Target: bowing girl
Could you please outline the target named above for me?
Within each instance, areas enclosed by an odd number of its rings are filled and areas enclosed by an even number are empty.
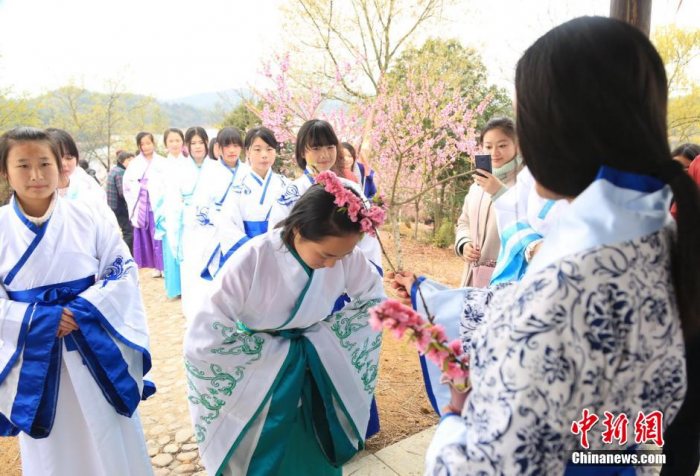
[[[272,170],[279,145],[272,131],[264,127],[256,127],[247,132],[244,144],[246,152],[248,169],[241,174],[241,180],[226,193],[232,193],[231,198],[223,203],[216,226],[219,245],[215,248],[203,274],[208,280],[218,270],[233,252],[249,239],[268,231],[268,223],[272,207],[276,200],[285,190],[288,182],[286,178]],[[221,147],[225,151],[230,151],[231,145]]]
[[[368,326],[368,308],[385,298],[381,277],[357,247],[363,232],[373,233],[381,221],[360,195],[345,187],[334,174],[327,172],[317,175],[317,182],[296,202],[291,213],[276,229],[247,241],[228,261],[212,283],[208,296],[190,324],[184,341],[191,415],[202,461],[210,475],[276,474],[295,475],[341,475],[341,466],[363,446],[377,374],[381,335]],[[336,296],[345,291],[353,298],[344,310],[328,315]],[[374,225],[367,229],[365,217]]]
[[[0,332],[0,436],[19,436],[24,475],[151,475],[152,470],[137,409],[140,400],[153,393],[155,388],[143,378],[151,366],[145,313],[138,287],[138,270],[116,227],[108,218],[75,200],[67,200],[56,194],[61,168],[60,149],[47,133],[34,128],[15,128],[0,137],[0,172],[9,182],[14,192],[10,203],[0,210]]]

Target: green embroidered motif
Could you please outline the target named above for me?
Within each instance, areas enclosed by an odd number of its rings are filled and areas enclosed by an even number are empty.
[[[195,424],[195,436],[197,443],[201,443],[205,441],[207,429],[201,425],[197,424]]]
[[[214,322],[212,328],[220,332],[224,339],[221,347],[214,348],[210,351],[215,354],[226,355],[238,355],[243,354],[254,357],[249,360],[247,364],[260,359],[265,340],[257,334],[247,334],[234,327],[227,326],[220,322]]]
[[[331,329],[339,340],[342,347],[348,351],[351,357],[350,361],[360,375],[365,391],[369,394],[373,394],[378,373],[378,366],[371,357],[373,352],[381,346],[382,337],[381,333],[368,336],[362,343],[350,340],[357,331],[368,326],[367,316],[369,308],[379,303],[379,299],[366,301],[355,301],[352,309],[344,312],[340,311],[331,316],[332,323]]]
[[[218,397],[218,395],[230,396],[237,383],[243,378],[245,366],[237,366],[232,374],[224,372],[221,366],[214,364],[210,364],[210,369],[213,375],[207,375],[207,372],[201,370],[187,360],[185,366],[188,373],[188,386],[191,392],[188,397],[189,401],[193,404],[203,406],[208,412],[199,418],[206,424],[210,424],[219,417],[221,408],[225,405],[226,401]],[[206,388],[206,393],[200,392],[197,388],[192,378],[209,382]]]

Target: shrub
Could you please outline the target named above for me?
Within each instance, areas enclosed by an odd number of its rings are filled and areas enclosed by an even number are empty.
[[[452,246],[455,240],[455,228],[454,224],[450,221],[444,221],[439,228],[435,236],[434,241],[435,245],[442,248],[446,248]]]

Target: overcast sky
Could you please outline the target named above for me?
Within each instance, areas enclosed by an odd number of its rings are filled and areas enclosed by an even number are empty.
[[[119,2],[100,0],[0,0],[0,88],[11,87],[14,93],[39,94],[73,81],[90,89],[103,90],[106,79],[117,78],[132,92],[153,95],[160,99],[171,99],[199,93],[219,91],[231,88],[245,88],[256,81],[262,59],[274,51],[283,51],[288,37],[281,32],[282,18],[279,6],[284,0],[123,0]],[[609,15],[609,0],[462,0],[445,10],[445,25],[429,36],[455,37],[481,51],[492,80],[507,87],[512,84],[514,65],[522,51],[551,27],[576,16],[587,14]],[[652,26],[674,23],[683,26],[700,27],[700,0],[685,0],[677,13],[678,0],[653,0]]]

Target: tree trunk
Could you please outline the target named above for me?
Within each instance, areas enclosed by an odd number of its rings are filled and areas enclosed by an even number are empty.
[[[418,231],[419,225],[420,219],[419,221],[420,205],[420,199],[418,199],[414,202],[415,214],[415,219],[414,236],[414,240],[418,241]]]
[[[401,214],[400,208],[391,214],[391,223],[392,227],[394,244],[395,252],[395,256],[396,260],[393,262],[396,267],[396,270],[399,271],[403,269],[401,242],[400,232]]]
[[[648,37],[650,32],[651,8],[652,0],[610,0],[610,17],[624,21],[636,27],[640,30]]]

